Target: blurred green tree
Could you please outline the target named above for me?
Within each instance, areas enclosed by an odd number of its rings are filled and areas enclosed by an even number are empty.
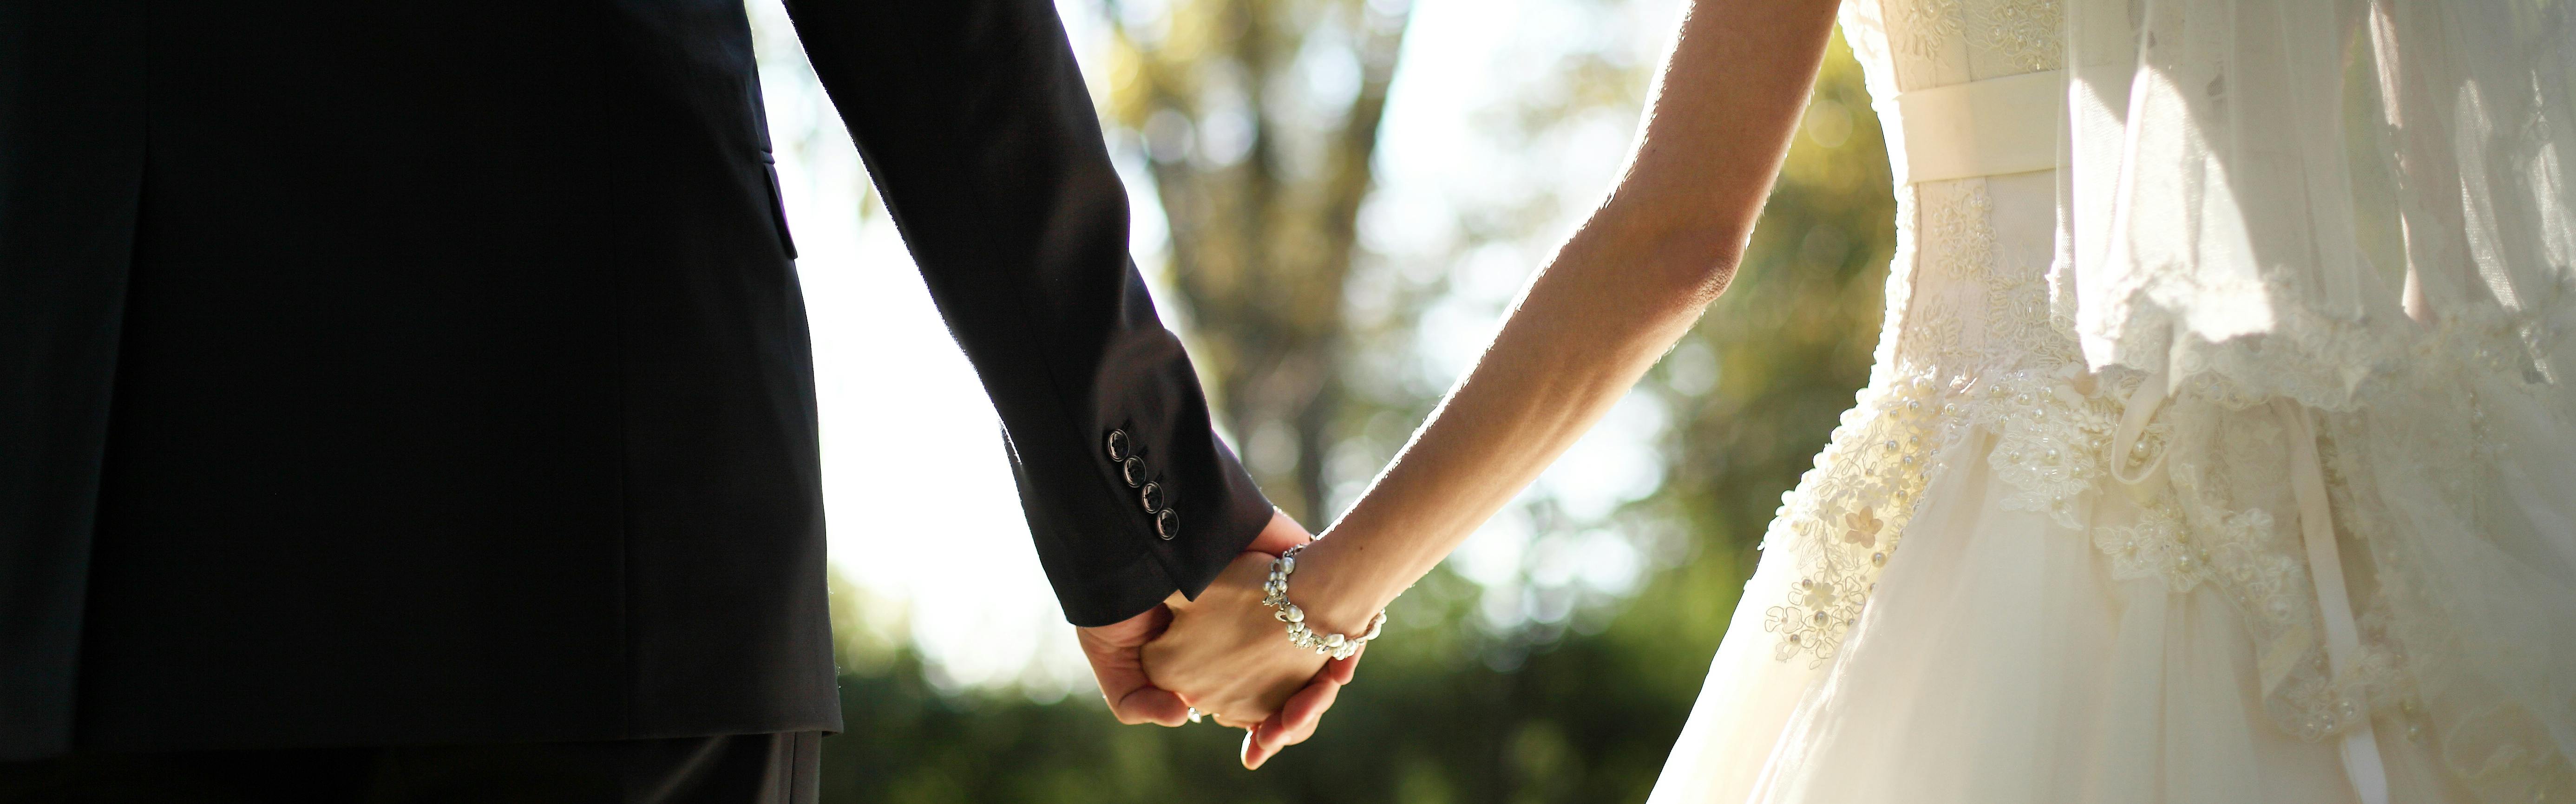
[[[1140,135],[1169,229],[1168,274],[1188,315],[1192,355],[1249,466],[1275,502],[1305,522],[1321,520],[1330,425],[1341,402],[1345,283],[1351,273],[1360,205],[1371,185],[1379,131],[1409,12],[1408,0],[1171,0],[1156,13],[1136,14],[1135,7],[1108,0],[1105,15],[1115,32],[1106,117]]]

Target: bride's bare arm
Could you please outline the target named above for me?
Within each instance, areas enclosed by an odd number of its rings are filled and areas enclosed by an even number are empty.
[[[1616,188],[1534,279],[1488,349],[1350,512],[1301,556],[1290,595],[1318,631],[1358,633],[1371,615],[1427,572],[1587,431],[1693,323],[1730,280],[1807,99],[1831,29],[1835,0],[1693,0],[1650,102],[1642,134]],[[1277,710],[1297,683],[1268,683],[1270,665],[1312,670],[1321,660],[1293,650],[1256,599],[1266,567],[1249,560],[1229,569],[1217,588],[1194,603],[1176,603],[1172,631],[1147,652],[1147,669],[1162,686],[1189,694],[1199,707],[1259,718]],[[1274,717],[1246,750],[1248,765],[1305,734],[1278,734]]]
[[[1623,177],[1604,202],[1539,271],[1483,356],[1354,507],[1307,552],[1299,597],[1325,596],[1307,607],[1336,625],[1359,621],[1421,577],[1592,427],[1685,332],[1729,282],[1804,109],[1830,32],[1835,3],[1830,0],[1698,0],[1692,3],[1651,101],[1641,135]]]

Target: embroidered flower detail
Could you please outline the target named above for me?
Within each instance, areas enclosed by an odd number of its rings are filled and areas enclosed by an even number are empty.
[[[1878,541],[1878,535],[1884,524],[1871,510],[1863,510],[1846,514],[1843,518],[1846,527],[1843,537],[1843,541],[1866,548],[1875,547]]]
[[[1997,4],[1984,14],[1985,41],[2011,69],[2028,72],[2056,69],[2062,65],[2063,13],[2058,2],[2047,0],[2014,0]]]
[[[1963,34],[1962,19],[1964,15],[1961,0],[1916,0],[1892,5],[1888,31],[1897,49],[1910,54],[1929,58],[1936,57],[1946,45],[1959,39]]]
[[[1832,582],[1807,579],[1800,582],[1801,591],[1797,601],[1805,607],[1812,610],[1822,610],[1830,608],[1838,597],[1836,587]]]
[[[1774,659],[1785,660],[1805,653],[1812,659],[1810,667],[1819,666],[1833,657],[1844,635],[1856,622],[1858,595],[1845,596],[1841,588],[1829,581],[1803,579],[1792,585],[1790,604],[1768,607],[1764,624],[1766,631],[1780,634],[1780,639],[1774,646]]]

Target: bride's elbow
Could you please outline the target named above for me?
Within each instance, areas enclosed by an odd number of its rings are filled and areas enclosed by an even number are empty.
[[[1731,284],[1747,244],[1745,227],[1712,223],[1707,216],[1690,211],[1687,205],[1629,202],[1614,196],[1577,235],[1568,248],[1593,258],[1576,261],[1594,263],[1616,272],[1619,281],[1657,301],[1669,300],[1694,312],[1714,300]]]
[[[1671,233],[1659,238],[1650,260],[1657,284],[1670,289],[1674,296],[1694,309],[1706,306],[1720,296],[1734,280],[1743,252],[1743,238],[1730,232],[1716,231],[1712,227]]]
[[[1689,288],[1688,297],[1694,305],[1704,307],[1719,297],[1731,284],[1740,262],[1740,254],[1731,254],[1724,257],[1709,260],[1691,277],[1693,281]]]

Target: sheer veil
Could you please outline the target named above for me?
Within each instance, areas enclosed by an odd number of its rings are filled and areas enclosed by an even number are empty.
[[[2565,0],[2066,0],[2068,111],[2061,134],[2059,253],[2050,273],[2051,307],[2096,370],[2146,375],[2143,405],[2169,410],[2173,422],[2277,413],[2313,435],[2333,514],[2326,541],[2345,544],[2341,559],[2311,564],[2317,588],[2340,570],[2351,575],[2344,621],[2363,644],[2347,659],[2335,647],[2337,595],[2305,596],[2315,607],[2259,626],[2272,714],[2288,729],[2316,739],[2382,725],[2425,747],[2455,783],[2481,801],[2576,799],[2576,470],[2576,257],[2576,218],[2567,162],[2576,158],[2576,6]],[[2225,472],[2230,450],[2178,436],[2159,459],[2165,467],[2207,466],[2238,484],[2221,495],[2243,501],[2264,496],[2248,486],[2296,484],[2276,471]]]

